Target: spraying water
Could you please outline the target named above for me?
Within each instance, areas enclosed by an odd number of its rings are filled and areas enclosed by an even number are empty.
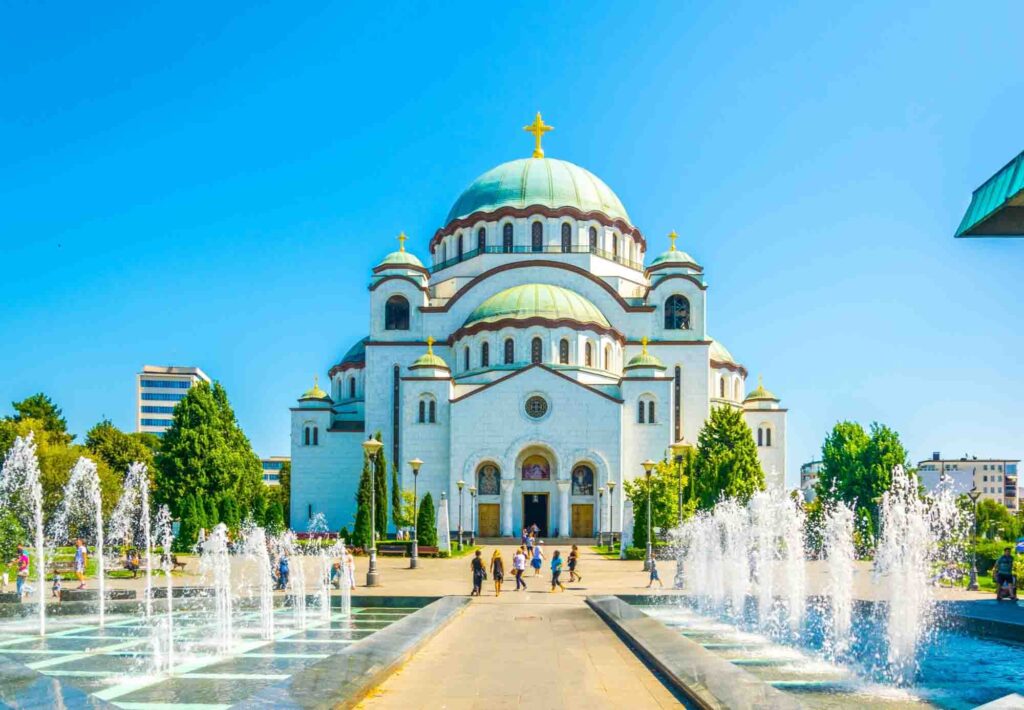
[[[111,536],[123,544],[134,544],[138,540],[143,544],[145,560],[145,608],[147,618],[152,615],[152,544],[151,517],[149,505],[149,485],[148,470],[145,464],[138,462],[131,464],[125,478],[123,492],[111,517]]]
[[[0,476],[0,502],[14,511],[23,525],[28,529],[34,530],[37,580],[39,635],[44,636],[46,631],[45,586],[45,549],[42,504],[42,489],[34,433],[30,432],[27,436],[16,438],[4,461]]]
[[[806,559],[804,541],[805,514],[802,506],[784,497],[778,508],[782,514],[781,526],[784,549],[784,580],[787,611],[790,630],[796,635],[800,632],[806,604]]]
[[[341,561],[341,579],[340,581],[341,589],[340,612],[342,617],[347,618],[351,617],[351,596],[354,574],[352,570],[354,563],[349,552],[346,547],[344,539],[339,540],[339,554]]]
[[[203,546],[200,561],[200,568],[203,573],[212,576],[215,602],[215,646],[222,652],[230,651],[233,641],[231,570],[231,561],[228,548],[228,531],[225,523],[219,523],[213,529]]]
[[[754,560],[755,582],[760,628],[767,631],[772,627],[775,598],[775,573],[774,564],[777,547],[776,540],[777,521],[773,494],[761,490],[751,498],[750,508],[753,541],[755,546]]]
[[[165,640],[163,666],[169,675],[172,671],[174,660],[173,631],[173,596],[172,565],[171,552],[174,538],[171,515],[167,505],[162,505],[157,513],[156,527],[158,539],[162,549],[161,561],[166,583],[166,606],[163,631]]]
[[[326,516],[321,512],[317,512],[310,518],[307,529],[310,534],[309,538],[311,547],[317,557],[317,570],[319,579],[318,590],[318,600],[321,618],[329,622],[331,613],[330,604],[330,588],[331,558],[332,548],[324,545],[325,540],[324,536],[328,531]]]
[[[265,640],[272,640],[274,635],[273,588],[272,569],[266,533],[262,527],[250,526],[245,529],[244,540],[244,553],[255,561],[259,577],[257,584],[259,598],[260,620],[260,637]]]
[[[823,544],[827,560],[826,564],[828,579],[827,593],[830,599],[830,614],[826,642],[826,653],[834,659],[843,655],[848,648],[852,623],[855,552],[853,540],[854,528],[854,512],[844,501],[834,501],[826,513],[823,528]]]
[[[50,524],[50,535],[56,544],[66,543],[73,539],[71,533],[73,527],[76,532],[75,537],[85,537],[85,530],[91,526],[95,532],[99,603],[98,625],[104,627],[106,601],[105,580],[104,533],[100,485],[97,466],[94,462],[85,457],[80,457],[72,469],[69,479],[63,490],[62,500]],[[92,512],[92,521],[88,519],[88,512]]]

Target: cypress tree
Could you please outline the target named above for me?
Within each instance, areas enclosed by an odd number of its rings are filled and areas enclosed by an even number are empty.
[[[756,491],[765,489],[765,477],[759,461],[753,436],[740,411],[726,405],[713,408],[699,435],[697,453],[693,463],[694,484],[699,509],[711,509],[722,497],[738,499],[745,503]]]
[[[396,529],[405,524],[402,517],[402,491],[399,480],[399,476],[397,462],[392,462],[391,493],[391,500],[392,520]]]
[[[383,446],[377,454],[374,460],[374,468],[373,472],[374,478],[375,508],[374,513],[376,518],[375,523],[378,539],[383,539],[387,533],[388,510],[387,479],[387,460]],[[381,432],[376,432],[375,437],[378,441],[382,440]]]
[[[357,511],[351,544],[366,549],[371,546],[371,528],[370,515],[371,493],[371,476],[374,475],[368,458],[364,453],[363,468],[356,494]]]
[[[634,499],[633,513],[634,517],[633,522],[633,537],[632,546],[638,548],[646,548],[647,542],[647,526],[648,508],[646,495],[638,502]]]
[[[196,501],[192,495],[186,495],[180,503],[180,525],[178,534],[174,541],[174,548],[178,551],[189,551],[196,543],[200,526],[199,522]]]
[[[423,498],[418,512],[417,521],[417,532],[419,545],[427,546],[436,546],[438,542],[435,511],[432,496],[428,491]]]
[[[208,533],[221,521],[216,502],[212,497],[206,497],[205,504],[206,531]]]
[[[275,500],[267,507],[263,523],[266,530],[271,534],[279,534],[285,527],[283,509],[281,502]]]

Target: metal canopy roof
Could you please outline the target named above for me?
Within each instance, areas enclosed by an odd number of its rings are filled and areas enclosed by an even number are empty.
[[[974,191],[971,202],[956,233],[955,237],[1000,236],[1024,236],[1024,151]]]

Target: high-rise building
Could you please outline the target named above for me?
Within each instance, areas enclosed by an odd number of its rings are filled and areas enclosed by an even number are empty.
[[[192,386],[199,382],[211,383],[210,378],[198,367],[144,365],[142,369],[137,375],[136,431],[162,435],[171,425],[174,408]]]
[[[819,460],[815,460],[801,465],[800,470],[800,490],[803,497],[806,502],[812,502],[816,496],[816,488],[823,462]]]
[[[964,457],[957,459],[942,458],[940,452],[934,452],[932,458],[918,462],[918,474],[926,490],[934,490],[943,479],[949,482],[955,492],[964,494],[973,488],[978,492],[980,500],[990,500],[1003,504],[1012,511],[1020,510],[1020,502],[1017,482],[1019,459]]]
[[[280,485],[280,473],[285,463],[290,461],[290,457],[286,456],[272,456],[267,458],[261,459],[261,463],[263,471],[262,479],[264,484],[270,486]]]

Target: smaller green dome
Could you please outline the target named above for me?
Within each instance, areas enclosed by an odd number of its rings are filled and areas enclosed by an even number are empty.
[[[318,378],[315,377],[313,387],[304,392],[298,401],[315,400],[323,400],[330,401],[330,398],[328,394],[318,386]]]
[[[424,268],[422,263],[416,256],[409,252],[403,250],[399,250],[390,253],[381,261],[380,265],[399,266],[408,266],[420,268]]]
[[[710,354],[710,359],[731,364],[737,364],[737,362],[729,351],[719,342],[711,337]]]
[[[428,337],[427,342],[427,352],[419,357],[410,367],[410,369],[429,368],[439,368],[448,370],[450,369],[444,360],[433,352],[432,346],[435,341],[432,337]]]
[[[630,359],[624,369],[645,368],[654,368],[663,370],[667,368],[657,357],[645,351],[644,351]]]
[[[608,321],[595,304],[574,291],[558,286],[534,283],[520,285],[506,289],[488,298],[471,313],[465,322],[465,327],[480,322],[494,322],[508,319],[523,320],[533,318],[544,318],[552,320],[568,320],[584,324],[591,323],[606,329],[611,327]]]
[[[769,391],[763,386],[763,381],[759,375],[758,387],[752,391],[745,397],[744,402],[764,400],[778,402],[779,398]]]
[[[664,252],[652,261],[648,268],[660,265],[660,264],[677,263],[684,264],[682,263],[696,264],[696,262],[688,253],[674,249],[671,249]]]

